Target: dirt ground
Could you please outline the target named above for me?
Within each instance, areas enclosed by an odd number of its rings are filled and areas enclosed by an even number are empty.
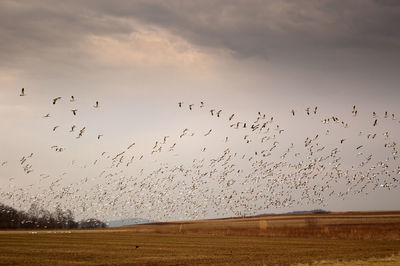
[[[369,265],[400,265],[400,240],[398,227],[400,212],[389,213],[342,213],[318,215],[287,215],[231,219],[209,220],[133,226],[99,230],[17,231],[0,231],[0,265],[98,265],[120,264],[131,265],[199,265],[203,264],[224,265]],[[334,225],[335,230],[323,235],[319,229]],[[343,238],[343,232],[353,231],[357,232]],[[279,231],[281,235],[271,237],[272,231]],[[298,231],[302,232],[291,236],[284,235]],[[334,233],[341,233],[334,237]]]

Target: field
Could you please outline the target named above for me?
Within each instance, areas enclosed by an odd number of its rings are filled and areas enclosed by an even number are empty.
[[[233,264],[248,265],[332,264],[359,265],[400,265],[400,212],[354,212],[311,215],[279,215],[258,217],[180,222],[120,227],[115,229],[92,230],[56,231],[0,231],[0,264],[38,265],[85,264],[99,265],[110,264],[149,264],[186,265],[208,264],[229,265]]]

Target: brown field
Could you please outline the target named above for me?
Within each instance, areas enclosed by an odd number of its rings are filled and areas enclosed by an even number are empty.
[[[379,212],[342,212],[315,214],[274,215],[242,218],[234,218],[180,222],[158,223],[142,225],[128,226],[124,228],[143,233],[189,233],[227,235],[247,235],[278,237],[291,237],[337,239],[343,239],[400,240],[400,211],[381,211]]]
[[[103,265],[107,264],[184,265],[214,264],[221,265],[307,265],[312,264],[333,265],[400,265],[400,211],[389,212],[365,212],[293,215],[278,215],[259,217],[206,220],[187,222],[175,222],[145,225],[127,226],[114,229],[95,230],[51,231],[0,231],[0,265],[69,265],[78,264]]]

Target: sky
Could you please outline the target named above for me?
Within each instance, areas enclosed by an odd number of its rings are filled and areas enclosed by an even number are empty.
[[[41,202],[45,208],[72,208],[77,217],[96,216],[103,219],[140,217],[161,220],[204,218],[289,211],[318,208],[343,210],[398,209],[399,191],[392,178],[398,178],[398,159],[388,161],[393,186],[379,190],[370,188],[351,196],[326,197],[324,203],[316,202],[288,206],[284,203],[267,208],[256,195],[268,195],[270,184],[264,179],[261,187],[254,172],[250,183],[246,181],[246,172],[254,167],[239,160],[233,168],[244,171],[234,178],[240,185],[219,186],[219,179],[201,180],[191,165],[193,159],[211,161],[229,148],[232,153],[249,155],[264,148],[256,135],[250,145],[242,141],[243,135],[251,134],[232,130],[231,123],[257,120],[258,112],[276,119],[267,126],[279,139],[277,156],[271,155],[271,162],[278,162],[281,154],[293,143],[305,163],[308,159],[303,140],[330,130],[332,137],[320,141],[329,151],[339,146],[343,154],[343,174],[358,160],[359,133],[379,135],[381,139],[369,144],[365,156],[371,153],[377,165],[387,159],[384,132],[390,132],[390,141],[398,142],[400,124],[391,118],[392,114],[400,114],[399,100],[400,68],[400,4],[395,0],[309,1],[210,0],[200,1],[123,1],[84,0],[80,1],[18,1],[0,0],[0,116],[2,124],[0,135],[0,163],[7,162],[0,169],[0,201],[26,210],[33,201]],[[183,164],[193,172],[187,176],[176,174],[177,186],[163,173],[152,173],[167,165],[172,168]],[[276,198],[296,198],[299,192],[288,184],[274,173],[281,187],[273,191]],[[176,150],[151,154],[155,141],[160,146],[164,136],[169,136],[167,144],[177,143]],[[340,176],[338,191],[357,191],[352,185],[362,185],[365,178],[349,181]],[[336,116],[350,125],[346,130],[324,125],[321,120]],[[111,159],[124,150],[124,165],[135,155],[133,167],[112,166]],[[307,115],[304,109],[318,107],[318,114]],[[211,116],[210,109],[222,110],[221,117]],[[226,175],[224,166],[215,167],[216,174]],[[378,125],[373,127],[372,111],[377,113]],[[246,200],[257,202],[255,210],[246,205]],[[85,131],[81,139],[75,137],[84,126]],[[358,116],[354,117],[352,111],[353,104],[358,109]],[[284,161],[294,164],[301,159],[293,158]],[[20,160],[32,153],[32,157],[22,164]],[[125,149],[135,141],[135,151]],[[285,130],[279,135],[275,123]],[[189,131],[183,138],[179,137],[186,127]],[[55,104],[51,104],[54,97],[63,97]],[[387,180],[383,178],[375,182],[384,185]],[[231,121],[227,120],[233,112],[236,117]],[[29,174],[23,167],[31,164]],[[51,146],[63,147],[62,153]],[[69,132],[72,125],[76,125],[75,132]],[[76,98],[76,102],[69,102],[72,95]],[[108,194],[99,198],[104,189]],[[70,111],[78,109],[76,117]],[[295,118],[291,113],[292,108],[296,110]],[[26,95],[20,96],[22,86]],[[385,121],[384,111],[390,113]],[[97,100],[100,108],[93,108]],[[249,197],[238,197],[241,192]],[[212,134],[204,136],[211,128]],[[195,104],[190,111],[188,104]],[[337,141],[344,139],[343,145]]]

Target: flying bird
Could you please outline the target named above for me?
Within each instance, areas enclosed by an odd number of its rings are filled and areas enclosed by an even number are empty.
[[[133,143],[126,148],[129,149],[135,145],[135,143]]]
[[[97,100],[94,106],[94,108],[98,108],[99,106],[99,104]]]
[[[70,102],[74,102],[75,100],[74,96],[71,96]]]
[[[79,135],[75,138],[79,138],[82,137],[83,134],[85,130],[85,127],[84,127],[80,130]]]
[[[76,116],[77,109],[73,109],[71,110],[74,116],[75,114]]]
[[[57,101],[61,99],[61,97],[57,97],[53,99],[53,105],[56,104]]]
[[[207,136],[211,133],[212,129],[211,129],[203,136]]]
[[[25,91],[23,87],[21,90],[20,96],[25,96],[25,92],[23,91]]]

